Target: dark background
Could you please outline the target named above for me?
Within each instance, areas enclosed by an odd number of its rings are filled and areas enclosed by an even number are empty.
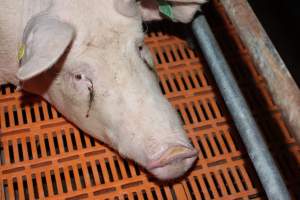
[[[299,86],[300,86],[300,0],[248,0],[253,9],[279,53],[289,69],[289,70]]]

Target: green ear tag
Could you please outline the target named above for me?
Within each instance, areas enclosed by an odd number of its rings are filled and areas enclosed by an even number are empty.
[[[169,3],[164,0],[157,0],[157,1],[159,5],[159,10],[163,15],[167,17],[173,21],[175,20],[173,13],[172,7],[170,3]]]
[[[18,54],[18,61],[19,61],[24,57],[25,53],[25,46],[23,43],[22,45],[19,49]]]

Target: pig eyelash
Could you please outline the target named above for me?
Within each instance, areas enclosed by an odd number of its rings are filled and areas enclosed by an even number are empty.
[[[138,46],[139,51],[141,51],[143,48],[143,46],[141,45]]]
[[[92,105],[92,104],[94,101],[95,94],[92,80],[88,78],[81,74],[76,74],[75,73],[74,78],[79,81],[80,80],[84,79],[84,78],[91,83],[90,84],[88,87],[89,93],[89,95],[88,108],[86,116],[87,118],[89,117],[89,113],[91,109]]]

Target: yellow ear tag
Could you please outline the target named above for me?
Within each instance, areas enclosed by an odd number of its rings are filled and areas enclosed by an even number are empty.
[[[23,45],[19,48],[18,55],[18,61],[21,61],[22,57],[23,58],[25,54],[25,44],[21,44]]]

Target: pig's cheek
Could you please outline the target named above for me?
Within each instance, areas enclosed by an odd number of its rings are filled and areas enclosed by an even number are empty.
[[[114,147],[114,146],[111,140],[105,132],[104,134],[103,138],[103,142],[104,142],[109,145],[109,146]]]
[[[88,85],[83,81],[77,81],[75,80],[72,85],[73,85],[73,88],[74,92],[78,93],[80,95],[88,94]]]
[[[108,129],[104,128],[106,129],[104,130],[102,140],[104,141],[101,141],[108,145],[114,149],[118,150],[119,151],[120,151],[119,147],[120,148],[118,141],[119,140],[115,137],[114,136],[112,132],[108,132]],[[124,156],[122,153],[121,156]]]
[[[68,82],[70,83],[65,83],[65,84],[60,86],[60,91],[61,91],[59,96],[56,95],[55,102],[59,101],[59,105],[61,105],[66,108],[70,108],[76,106],[88,105],[88,99],[89,95],[88,88],[85,88],[76,84],[72,83]]]

